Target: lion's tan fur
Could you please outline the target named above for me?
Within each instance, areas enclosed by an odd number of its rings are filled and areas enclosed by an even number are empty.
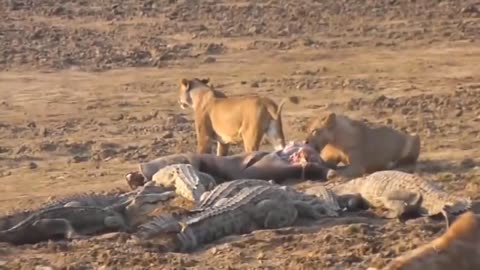
[[[431,242],[406,253],[396,258],[383,269],[388,270],[423,270],[427,269],[444,270],[471,270],[480,269],[480,216],[479,216],[470,211],[459,216],[449,229],[442,235]]]
[[[403,165],[412,164],[416,162],[420,153],[420,139],[418,135],[409,135],[386,126],[372,127],[361,121],[351,119],[346,116],[333,113],[329,113],[326,117],[315,118],[312,122],[308,129],[309,133],[306,140],[309,144],[321,152],[321,157],[327,162],[336,164],[342,162],[346,167],[338,170],[337,173],[346,177],[357,177],[367,173],[371,173],[379,170],[392,169],[398,166]]]
[[[217,155],[222,156],[228,153],[229,144],[237,144],[243,141],[245,152],[257,151],[264,136],[264,134],[276,150],[285,147],[285,141],[282,124],[281,113],[283,106],[287,100],[297,104],[299,100],[295,97],[284,98],[279,105],[270,99],[265,97],[257,96],[245,96],[219,97],[219,91],[213,89],[207,84],[209,80],[201,80],[196,78],[191,80],[186,79],[182,79],[180,83],[179,98],[179,102],[184,109],[189,106],[193,108],[196,134],[197,140],[197,153],[207,153],[211,152],[210,142],[217,141]]]

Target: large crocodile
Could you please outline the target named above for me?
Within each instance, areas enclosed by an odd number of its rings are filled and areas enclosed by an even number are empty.
[[[338,195],[347,194],[357,194],[370,206],[374,208],[386,208],[389,212],[384,216],[388,218],[398,218],[405,214],[419,214],[423,216],[431,216],[441,214],[445,216],[447,223],[449,227],[448,214],[456,214],[468,210],[471,206],[471,202],[470,198],[465,198],[452,195],[442,190],[432,182],[427,181],[416,175],[394,170],[385,170],[376,172],[364,177],[354,179],[342,184],[332,187],[333,191]]]
[[[317,209],[307,202],[298,200],[298,196],[277,185],[258,185],[244,188],[234,195],[222,201],[195,214],[182,217],[176,217],[172,215],[161,216],[146,224],[140,226],[139,231],[134,235],[139,239],[144,240],[168,233],[176,233],[176,239],[171,250],[182,252],[189,251],[209,242],[228,235],[249,233],[257,229],[273,229],[292,225],[300,217],[319,218],[324,215],[317,214]]]
[[[204,193],[197,207],[190,211],[195,212],[202,211],[207,208],[222,204],[222,202],[232,197],[244,188],[248,187],[268,185],[277,187],[282,189],[288,193],[290,197],[297,201],[308,203],[311,207],[307,209],[314,209],[316,210],[309,215],[332,216],[338,216],[340,208],[336,202],[335,198],[327,197],[329,196],[321,197],[311,195],[298,191],[288,186],[281,186],[275,183],[271,180],[267,181],[255,179],[239,179],[224,183],[223,183],[214,188],[211,192]]]
[[[59,236],[68,239],[77,238],[87,234],[92,234],[107,230],[117,230],[128,231],[129,229],[124,218],[121,214],[110,208],[88,207],[80,207],[70,206],[68,207],[56,207],[43,210],[35,213],[8,230],[0,231],[0,241],[18,245],[21,244],[35,243],[48,240]]]
[[[192,165],[180,163],[166,166],[153,175],[152,180],[156,185],[166,188],[174,189],[177,194],[191,201],[198,202],[203,193],[213,189],[216,185],[215,179],[208,174],[196,170]]]
[[[239,179],[223,183],[213,188],[213,190],[203,193],[197,206],[197,207],[191,211],[200,211],[204,209],[208,208],[220,203],[236,194],[241,190],[246,187],[250,187],[262,185],[270,185],[275,184],[271,181],[268,181],[256,179]]]
[[[156,204],[169,199],[174,196],[174,192],[166,192],[159,194],[146,194],[140,195],[123,202],[116,203],[107,207],[83,206],[63,206],[63,205],[51,207],[34,212],[14,226],[6,230],[0,231],[0,241],[15,244],[19,244],[34,243],[47,240],[58,237],[63,237],[68,239],[81,237],[86,234],[94,234],[99,232],[117,230],[132,232],[137,225],[145,221],[145,217],[156,208]]]
[[[121,194],[110,194],[88,193],[76,194],[47,202],[37,208],[25,210],[17,211],[2,217],[0,217],[0,230],[7,230],[33,214],[48,209],[63,206],[77,206],[108,207],[117,204],[121,204],[133,199],[138,196],[143,196],[141,202],[147,204],[154,204],[149,207],[153,208],[155,203],[163,201],[169,198],[173,197],[174,193],[165,193],[164,188],[147,185],[130,192]],[[138,205],[138,204],[131,205],[128,209],[132,209]],[[133,209],[128,211],[133,214]],[[146,209],[144,206],[142,209]]]

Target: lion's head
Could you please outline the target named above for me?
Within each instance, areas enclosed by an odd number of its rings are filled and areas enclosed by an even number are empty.
[[[178,101],[179,104],[182,109],[185,109],[193,107],[193,101],[191,93],[192,90],[199,87],[204,87],[209,88],[209,87],[208,83],[211,82],[209,78],[205,79],[201,79],[195,78],[191,80],[183,78],[180,82],[179,94]]]
[[[335,136],[336,118],[336,113],[329,113],[327,116],[320,118],[315,119],[312,123],[308,129],[309,134],[304,142],[315,149],[320,152],[326,145],[333,141]]]

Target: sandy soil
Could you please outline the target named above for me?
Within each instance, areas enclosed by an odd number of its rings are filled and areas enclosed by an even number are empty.
[[[209,77],[215,87],[230,95],[254,93],[267,95],[278,101],[284,96],[294,94],[302,97],[299,105],[287,104],[283,112],[287,139],[304,139],[302,128],[309,118],[329,110],[420,134],[422,139],[422,151],[416,172],[435,181],[450,192],[479,198],[480,168],[480,5],[474,1],[450,0],[385,1],[381,0],[348,1],[344,0],[307,1],[157,0],[113,0],[99,1],[11,0],[0,3],[0,170],[1,213],[35,206],[54,196],[63,196],[77,192],[127,189],[122,175],[135,168],[136,163],[167,154],[194,150],[193,122],[189,112],[180,110],[176,102],[177,81],[184,77]],[[159,253],[153,249],[128,245],[123,238],[44,243],[17,247],[0,244],[0,269],[33,269],[37,266],[49,266],[55,269],[365,269],[369,266],[382,266],[392,258],[429,240],[443,232],[443,224],[417,220],[405,224],[373,218],[367,211],[363,216],[323,220],[317,224],[251,234],[223,239],[192,254]],[[271,145],[265,144],[261,148],[271,149]]]

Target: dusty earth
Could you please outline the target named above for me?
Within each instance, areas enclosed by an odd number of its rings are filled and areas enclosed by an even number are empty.
[[[0,173],[1,213],[38,205],[51,197],[86,191],[103,191],[127,188],[122,175],[135,168],[136,163],[167,154],[194,150],[195,141],[190,113],[179,109],[175,96],[181,77],[209,77],[215,87],[230,95],[256,93],[269,96],[278,101],[285,95],[295,94],[301,97],[300,105],[287,104],[283,112],[287,139],[304,139],[302,128],[308,118],[329,110],[419,133],[422,139],[422,151],[416,172],[437,182],[450,192],[479,198],[480,168],[480,3],[460,0],[367,0],[357,1],[335,0],[314,1],[150,0],[61,1],[53,0],[11,0],[0,2]],[[362,218],[325,219],[318,224],[273,231],[261,231],[247,235],[223,239],[192,254],[161,253],[152,248],[131,246],[122,239],[97,239],[68,242],[53,242],[16,247],[0,244],[0,269],[84,269],[365,269],[369,266],[382,266],[394,257],[431,239],[443,232],[443,223],[419,220],[405,224],[373,218],[367,211]]]

